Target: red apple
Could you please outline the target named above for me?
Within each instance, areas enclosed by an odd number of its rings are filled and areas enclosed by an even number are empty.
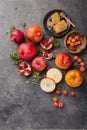
[[[47,66],[46,62],[43,57],[39,56],[35,58],[34,58],[32,62],[32,67],[36,70],[40,72],[42,72],[44,69],[45,71],[45,69]]]
[[[21,59],[26,60],[30,60],[36,56],[37,52],[37,50],[34,44],[26,42],[25,42],[21,44],[18,49],[18,55]]]
[[[55,63],[58,68],[63,69],[69,69],[67,68],[71,67],[72,63],[72,59],[70,55],[68,53],[64,52],[61,52],[57,54],[55,59]]]

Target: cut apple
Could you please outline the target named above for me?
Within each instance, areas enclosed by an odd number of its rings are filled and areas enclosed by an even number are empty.
[[[62,79],[63,76],[61,71],[59,69],[55,68],[52,68],[48,70],[46,74],[46,77],[53,79],[56,83],[59,83]]]
[[[25,76],[29,76],[31,73],[31,69],[30,65],[26,62],[20,62],[18,65],[18,73],[24,75]]]
[[[43,91],[49,93],[54,91],[56,87],[56,84],[54,80],[50,78],[43,78],[40,82],[40,86]]]

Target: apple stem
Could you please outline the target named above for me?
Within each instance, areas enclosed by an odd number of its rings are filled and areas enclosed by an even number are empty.
[[[36,64],[39,65],[40,65],[40,61],[38,60],[36,60]]]
[[[20,50],[20,54],[24,54],[24,51],[22,50]]]

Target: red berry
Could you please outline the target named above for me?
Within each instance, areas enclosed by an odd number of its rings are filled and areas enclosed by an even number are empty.
[[[57,97],[53,97],[53,102],[54,102],[58,101]]]
[[[61,102],[59,102],[58,106],[59,108],[63,108],[64,106],[65,105]]]
[[[86,70],[84,66],[82,66],[81,68],[80,66],[80,71],[83,72]]]
[[[54,106],[57,107],[58,107],[58,102],[54,102]]]
[[[74,56],[74,60],[78,60],[78,56]]]
[[[82,59],[80,58],[79,57],[77,61],[80,63],[82,62]]]
[[[62,93],[63,95],[67,95],[68,93],[68,91],[67,90],[63,90]]]
[[[85,66],[85,64],[86,63],[82,62],[81,61],[80,66]]]
[[[75,96],[75,94],[72,90],[70,93],[70,96]]]
[[[58,96],[59,95],[61,94],[60,90],[57,89],[55,92]]]

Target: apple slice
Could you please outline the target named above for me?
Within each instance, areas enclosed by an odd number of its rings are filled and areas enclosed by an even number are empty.
[[[52,68],[48,70],[46,74],[46,77],[48,77],[52,79],[57,83],[59,83],[62,79],[63,76],[61,71],[59,69],[55,68]]]
[[[49,93],[55,90],[56,86],[56,84],[54,80],[50,78],[43,78],[40,82],[40,86],[43,91]]]

